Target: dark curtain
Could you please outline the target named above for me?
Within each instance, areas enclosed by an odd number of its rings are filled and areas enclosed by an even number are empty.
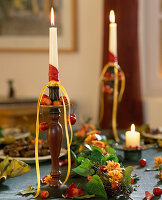
[[[137,25],[138,11],[138,0],[104,0],[104,26],[103,59],[103,63],[102,68],[108,61],[108,49],[109,27],[109,13],[112,8],[115,11],[116,21],[118,25],[117,35],[118,43],[118,62],[125,74],[126,78],[126,86],[125,91],[122,102],[118,105],[118,118],[117,120],[118,128],[128,128],[133,122],[136,125],[141,125],[143,122],[143,116],[141,95],[140,74],[139,62],[138,39],[138,29]],[[105,105],[104,116],[103,120],[100,124],[102,128],[111,128],[112,101],[112,97],[105,97]]]

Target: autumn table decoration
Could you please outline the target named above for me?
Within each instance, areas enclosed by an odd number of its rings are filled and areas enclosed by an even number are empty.
[[[72,141],[72,136],[73,134],[71,125],[76,122],[76,116],[71,117],[70,112],[70,100],[67,93],[65,89],[61,84],[59,80],[58,59],[57,31],[57,29],[54,25],[54,11],[52,7],[51,12],[51,26],[49,29],[49,75],[48,73],[49,78],[49,82],[44,85],[40,94],[37,105],[37,114],[36,129],[35,152],[36,167],[37,177],[37,191],[35,197],[39,195],[40,191],[47,190],[51,198],[52,197],[59,197],[63,194],[66,189],[65,183],[66,183],[70,174],[71,164],[70,146]],[[49,183],[47,186],[40,188],[40,172],[39,167],[38,146],[39,130],[43,131],[47,131],[47,139],[51,156],[52,163],[52,167],[50,175],[51,179],[48,179]],[[60,112],[60,108],[63,108],[64,114],[64,124],[66,136],[67,144],[67,149],[68,165],[67,174],[63,183],[61,182],[60,177],[61,173],[59,169],[59,158],[61,147],[63,131],[61,124],[59,122]],[[45,121],[40,123],[39,119],[40,109],[46,109],[47,112],[50,119],[49,123]],[[69,139],[68,124],[71,134],[71,140]],[[49,95],[45,94],[46,89],[50,90],[49,91]],[[67,107],[68,109],[68,118],[67,115]],[[47,119],[47,116],[43,117]]]
[[[116,197],[120,195],[124,195],[126,197],[131,199],[131,198],[130,194],[133,192],[134,188],[132,181],[132,177],[131,174],[133,170],[133,167],[129,166],[125,168],[119,162],[118,158],[114,149],[108,146],[104,150],[100,147],[93,144],[85,144],[84,148],[78,156],[77,159],[77,166],[72,171],[79,175],[87,178],[86,190],[85,193],[89,195],[93,195],[97,197],[101,197],[107,199],[112,196]]]

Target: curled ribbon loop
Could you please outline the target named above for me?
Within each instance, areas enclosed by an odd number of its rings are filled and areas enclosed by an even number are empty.
[[[114,87],[113,102],[112,119],[112,128],[115,140],[116,140],[118,143],[119,139],[117,131],[117,122],[116,124],[117,118],[117,107],[118,101],[121,102],[124,93],[125,87],[125,75],[123,71],[121,69],[118,64],[113,62],[109,62],[109,63],[105,65],[101,73],[100,79],[99,79],[101,86],[100,104],[100,111],[99,122],[100,124],[103,119],[104,113],[104,91],[102,89],[104,86],[104,76],[107,71],[110,67],[113,67],[114,71]],[[118,85],[119,80],[118,75],[119,71],[121,74],[121,86],[120,91],[118,96]]]

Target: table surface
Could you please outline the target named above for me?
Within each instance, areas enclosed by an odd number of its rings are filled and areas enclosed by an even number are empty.
[[[154,157],[157,156],[162,155],[162,149],[150,149],[142,152],[142,157],[146,159],[147,159],[147,166],[143,168],[139,167],[138,163],[134,164],[126,162],[123,164],[128,165],[133,165],[134,169],[134,173],[137,173],[142,178],[138,182],[137,184],[141,186],[137,188],[137,191],[134,191],[131,195],[131,197],[135,200],[140,200],[144,199],[145,195],[145,191],[147,190],[151,192],[155,186],[160,186],[162,183],[160,183],[158,178],[157,177],[157,171],[145,172],[143,171],[147,168],[150,168],[154,166],[153,161],[154,161]],[[34,196],[23,197],[17,194],[21,191],[25,189],[30,185],[36,186],[36,176],[35,165],[31,163],[31,171],[21,176],[13,178],[7,180],[2,184],[0,186],[0,200],[28,200],[32,198]],[[47,161],[40,164],[41,177],[43,177],[48,173],[50,173],[50,170],[51,166],[50,161]],[[73,178],[71,177],[68,182],[67,184],[69,185],[72,183],[79,185],[80,187],[84,189],[86,180],[83,178]],[[67,169],[65,166],[61,167],[62,175],[62,179],[64,179]],[[153,200],[162,199],[162,197],[155,197],[151,199]],[[121,197],[117,199],[123,200],[126,198],[122,197]],[[119,152],[117,153],[122,155],[123,152]]]

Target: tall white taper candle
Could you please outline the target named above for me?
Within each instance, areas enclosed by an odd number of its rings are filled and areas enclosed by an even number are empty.
[[[52,65],[58,69],[58,49],[57,34],[57,29],[58,28],[54,27],[55,22],[54,21],[54,11],[52,7],[51,9],[51,27],[49,29],[49,64],[51,64]]]
[[[116,58],[117,56],[117,24],[115,22],[115,15],[113,10],[111,10],[110,13],[110,17],[109,32],[109,52],[111,52]]]

